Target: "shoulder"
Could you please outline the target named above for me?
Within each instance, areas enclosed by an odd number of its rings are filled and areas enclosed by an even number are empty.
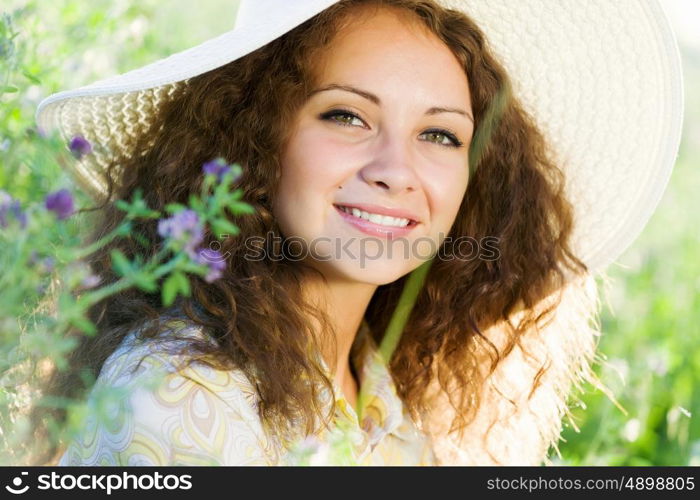
[[[258,399],[254,387],[241,370],[217,370],[201,362],[184,363],[186,356],[173,354],[175,348],[183,345],[151,339],[140,342],[132,332],[107,360],[87,401],[87,417],[79,435],[73,440],[61,460],[60,465],[223,465],[266,464],[275,459],[275,448],[264,433],[257,411]],[[198,327],[192,326],[178,331],[182,334],[177,342],[186,342],[188,337],[200,337],[204,334]]]

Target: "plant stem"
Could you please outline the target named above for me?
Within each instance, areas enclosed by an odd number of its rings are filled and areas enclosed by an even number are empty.
[[[125,290],[133,286],[135,282],[133,278],[125,277],[109,285],[88,293],[82,296],[78,299],[78,303],[83,307],[90,307],[109,296]]]
[[[120,226],[97,241],[84,248],[80,249],[74,253],[70,254],[69,259],[70,261],[82,260],[108,244],[116,238],[123,230],[125,224],[121,224]]]

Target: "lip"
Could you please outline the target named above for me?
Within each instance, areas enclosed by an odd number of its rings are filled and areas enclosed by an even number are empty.
[[[405,227],[393,227],[380,225],[347,213],[340,209],[340,206],[352,207],[360,209],[357,205],[334,204],[335,211],[347,222],[360,231],[371,236],[383,237],[387,237],[391,239],[401,237],[410,233],[418,224],[414,219]],[[397,217],[403,217],[400,215],[385,214]],[[406,218],[412,218],[409,216],[402,216]],[[366,211],[371,210],[362,209]]]
[[[335,206],[341,206],[358,209],[366,212],[400,218],[405,218],[412,221],[414,226],[421,222],[420,221],[419,217],[415,214],[407,210],[399,208],[393,208],[380,205],[359,203],[336,203]]]

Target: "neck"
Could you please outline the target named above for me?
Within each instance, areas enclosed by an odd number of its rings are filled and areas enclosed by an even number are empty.
[[[345,393],[347,399],[354,405],[356,384],[350,368],[349,356],[353,342],[364,317],[368,305],[378,285],[332,278],[328,278],[326,283],[318,281],[311,283],[305,283],[304,291],[306,298],[326,312],[336,334],[335,341],[336,350],[333,349],[333,343],[322,339],[321,351],[329,368],[335,366],[334,374],[336,383]]]

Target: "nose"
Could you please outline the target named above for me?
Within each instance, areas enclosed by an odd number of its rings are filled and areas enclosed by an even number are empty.
[[[405,141],[396,135],[384,133],[377,140],[371,161],[361,169],[361,176],[367,183],[393,195],[417,190],[419,182],[415,168],[415,161],[412,155],[409,141]]]

